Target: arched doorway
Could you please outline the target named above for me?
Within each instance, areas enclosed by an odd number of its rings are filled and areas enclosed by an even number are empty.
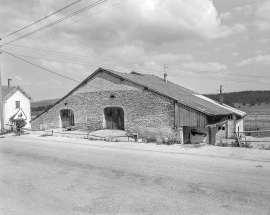
[[[122,108],[118,107],[108,107],[104,109],[104,114],[106,123],[106,127],[107,129],[120,130],[124,130],[124,110]]]
[[[74,114],[72,110],[68,109],[63,109],[61,110],[60,111],[60,115],[62,124],[62,128],[66,128],[72,126],[74,126],[75,125],[74,120]]]

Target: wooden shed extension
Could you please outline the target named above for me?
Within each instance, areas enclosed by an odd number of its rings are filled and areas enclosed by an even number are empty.
[[[209,123],[209,116],[205,114],[194,109],[184,105],[177,102],[175,102],[175,127],[181,127],[186,126],[195,127],[199,127],[203,128],[207,126]]]

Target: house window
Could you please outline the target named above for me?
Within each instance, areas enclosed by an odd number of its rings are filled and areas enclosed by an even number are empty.
[[[233,120],[233,115],[228,115],[228,120]]]
[[[220,126],[219,125],[218,130],[225,130],[225,126]]]
[[[21,108],[20,107],[20,101],[17,101],[15,102],[16,108],[17,109]]]

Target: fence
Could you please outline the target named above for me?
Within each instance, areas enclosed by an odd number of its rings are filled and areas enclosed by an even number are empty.
[[[249,146],[250,143],[269,143],[269,140],[259,139],[246,139],[248,138],[244,135],[250,135],[254,137],[258,137],[267,136],[270,134],[270,130],[259,130],[257,131],[251,131],[235,132],[237,137],[238,142],[240,147],[245,147]]]
[[[61,135],[59,136],[73,137],[77,137],[85,139],[102,140],[113,141],[117,141],[122,138],[123,139],[124,137],[125,141],[132,142],[138,142],[138,134],[135,133],[123,135],[102,136],[100,136],[91,134],[91,131],[85,130],[79,130],[82,132],[66,131],[59,132],[52,130],[48,130],[46,131],[37,131],[39,132],[41,136],[56,136]]]
[[[253,129],[251,130],[258,129],[263,129],[265,130],[270,129],[270,115],[268,114],[255,114],[251,115],[247,115],[244,120],[244,126],[245,130],[246,130]]]

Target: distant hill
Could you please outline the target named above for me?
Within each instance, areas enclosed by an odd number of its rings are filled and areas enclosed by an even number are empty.
[[[33,108],[45,106],[52,105],[56,103],[59,99],[50,99],[48,100],[34,101],[31,102],[31,108]]]
[[[34,101],[31,102],[31,117],[32,119],[36,117],[36,116],[40,114],[54,105],[59,99],[52,99],[48,100]]]
[[[267,104],[270,103],[270,91],[239,91],[241,92],[236,92],[224,93],[224,103],[229,105],[238,107],[239,104],[245,105],[248,104],[252,106],[256,105],[254,104],[259,104],[263,103]],[[220,100],[220,98],[219,94],[207,94],[204,96],[206,96],[214,100],[219,102]]]

